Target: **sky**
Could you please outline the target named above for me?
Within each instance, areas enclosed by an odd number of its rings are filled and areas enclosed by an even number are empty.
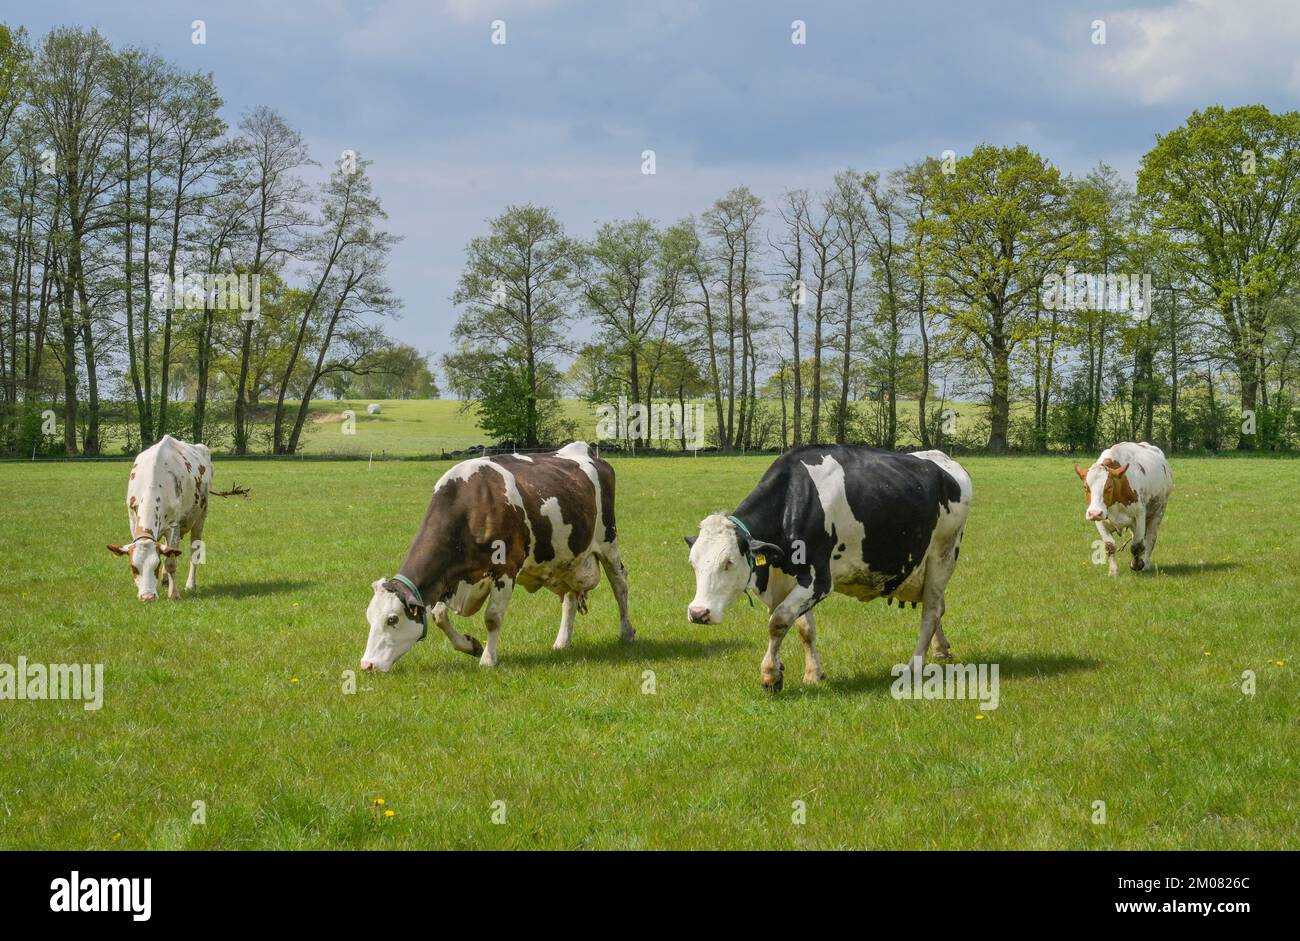
[[[0,19],[39,36],[55,25],[95,26],[115,44],[146,46],[185,68],[214,72],[229,124],[259,103],[271,106],[302,132],[316,160],[328,167],[347,149],[371,160],[375,188],[402,243],[393,251],[389,280],[405,305],[389,334],[434,355],[447,351],[457,311],[450,299],[470,241],[509,203],[549,205],[573,236],[589,237],[599,222],[642,214],[666,223],[701,210],[742,182],[773,205],[787,187],[823,187],[838,169],[885,170],[950,149],[960,155],[979,143],[1028,144],[1065,171],[1081,175],[1102,160],[1131,178],[1154,139],[1205,106],[1262,103],[1275,110],[1295,110],[1300,99],[1300,3],[1295,0],[1157,0],[1116,4],[1070,0],[911,0],[907,2],[615,0],[185,0],[0,0]],[[655,174],[643,174],[642,152],[655,151]],[[193,43],[194,20],[204,20],[206,43]],[[795,20],[804,22],[804,44],[792,42]],[[504,43],[492,43],[496,21],[504,22]]]

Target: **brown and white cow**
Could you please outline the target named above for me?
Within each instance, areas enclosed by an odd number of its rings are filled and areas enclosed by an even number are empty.
[[[1095,524],[1105,547],[1110,575],[1115,576],[1117,572],[1115,535],[1126,529],[1132,530],[1131,568],[1138,572],[1149,566],[1173,484],[1170,467],[1161,449],[1148,443],[1121,442],[1103,451],[1096,462],[1086,470],[1075,464],[1076,474],[1083,480],[1087,501],[1086,519]]]
[[[481,666],[497,665],[497,639],[515,586],[532,592],[544,587],[562,597],[562,617],[554,649],[568,647],[577,611],[586,611],[587,593],[598,584],[603,567],[619,606],[621,639],[629,642],[636,636],[628,617],[626,571],[620,558],[616,535],[614,471],[609,464],[593,456],[586,442],[575,442],[552,454],[510,454],[464,461],[451,468],[437,481],[425,518],[396,576],[372,582],[373,595],[367,611],[369,634],[361,669],[387,671],[426,634],[429,614],[457,650],[479,657]],[[470,618],[486,603],[487,646],[460,633],[451,623],[449,611]]]
[[[173,599],[181,597],[176,580],[176,557],[180,555],[183,536],[189,534],[196,543],[202,540],[212,477],[212,464],[209,448],[202,444],[188,444],[166,434],[159,442],[139,454],[132,466],[127,494],[128,516],[132,540],[124,545],[107,545],[108,549],[118,555],[128,556],[140,601],[151,601],[157,598],[159,568],[164,566],[168,579],[168,596]],[[196,588],[195,548],[192,544],[186,590]]]

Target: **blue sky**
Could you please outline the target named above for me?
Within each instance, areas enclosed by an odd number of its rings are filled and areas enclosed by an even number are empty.
[[[1157,134],[1179,125],[1193,108],[1259,102],[1292,111],[1300,97],[1300,4],[1293,0],[1168,0],[1116,4],[1068,0],[871,2],[650,0],[599,3],[558,0],[333,0],[41,1],[0,0],[0,18],[38,35],[57,24],[95,25],[116,44],[143,44],[186,68],[214,71],[230,123],[255,104],[270,104],[303,132],[317,161],[329,165],[347,148],[375,161],[371,171],[395,232],[405,238],[392,258],[391,279],[406,307],[390,332],[428,352],[445,352],[456,311],[449,301],[468,241],[508,203],[532,201],[551,206],[574,235],[590,235],[597,221],[641,213],[666,222],[702,208],[740,182],[772,201],[788,186],[821,186],[839,168],[884,169],[950,148],[960,153],[981,142],[1029,144],[1069,172],[1083,172],[1102,159],[1130,176]],[[641,174],[641,152],[656,150],[657,174]],[[207,44],[191,44],[193,19],[206,21]],[[490,43],[493,20],[506,21],[506,44]],[[791,22],[806,22],[806,45],[791,43]],[[1092,42],[1097,19],[1105,21],[1106,44]]]

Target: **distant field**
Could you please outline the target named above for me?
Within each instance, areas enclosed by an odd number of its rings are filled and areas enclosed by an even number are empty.
[[[304,438],[303,452],[309,454],[328,454],[425,455],[456,451],[477,445],[492,445],[496,443],[478,429],[473,411],[462,410],[462,403],[457,400],[349,400],[313,402],[311,430]],[[586,435],[594,440],[596,420],[593,409],[583,401],[567,400],[562,403],[564,417],[577,422]],[[344,434],[344,410],[352,410],[356,418],[353,434]],[[365,409],[374,401],[383,407],[380,415],[368,415]]]
[[[457,451],[478,445],[496,443],[477,428],[474,410],[463,410],[461,402],[453,400],[377,400],[383,410],[379,416],[366,415],[366,408],[373,400],[322,401],[313,401],[311,431],[304,439],[303,452],[309,454],[380,454],[411,456]],[[578,400],[561,400],[561,417],[574,423],[577,438],[594,442],[598,439],[598,415],[594,406]],[[974,422],[984,413],[980,405],[948,402],[964,419]],[[900,399],[898,406],[901,421],[909,428],[915,425],[916,402]],[[714,406],[704,402],[703,421],[706,436],[711,434],[717,425]],[[353,434],[344,434],[343,413],[349,409],[357,416]],[[919,440],[904,431],[899,446],[919,446]],[[672,441],[659,445],[675,451],[679,443]],[[772,445],[779,446],[779,425]],[[859,405],[874,408],[873,403]]]
[[[314,400],[302,442],[302,453],[309,455],[429,456],[497,443],[477,427],[474,409],[464,409],[459,400]],[[567,399],[560,402],[561,417],[573,423],[577,438],[597,442],[599,416],[594,406],[582,401]],[[113,426],[105,428],[102,438],[104,454],[122,455],[125,441],[124,428]],[[916,402],[899,400],[900,419],[909,428],[915,425]],[[983,413],[982,406],[949,402],[964,418],[975,422]],[[703,426],[708,436],[717,425],[712,402],[704,404]],[[905,432],[900,439],[901,447],[920,443]],[[383,408],[379,415],[367,415],[367,406],[375,402]],[[353,424],[345,425],[343,414],[350,410],[356,418]],[[264,414],[258,429],[270,428]],[[676,440],[663,445],[672,451],[678,447]],[[779,446],[779,426],[772,444]]]
[[[363,650],[370,581],[395,571],[421,517],[442,463],[217,462],[216,483],[250,485],[252,497],[213,502],[199,590],[177,602],[137,603],[125,563],[102,548],[125,537],[123,465],[0,464],[0,567],[0,660],[105,664],[104,708],[86,713],[78,702],[0,702],[0,848],[1294,848],[1300,840],[1300,736],[1295,599],[1300,596],[1300,568],[1295,562],[1300,461],[1176,459],[1177,486],[1156,553],[1156,572],[1110,579],[1088,559],[1094,532],[1083,521],[1083,495],[1067,459],[967,459],[976,494],[960,563],[950,587],[945,627],[958,660],[1001,664],[1001,706],[984,714],[972,701],[894,701],[889,672],[914,646],[920,613],[834,597],[818,610],[826,683],[804,687],[798,638],[787,640],[785,692],[772,697],[758,689],[766,626],[759,610],[740,602],[720,626],[690,626],[683,613],[694,587],[681,538],[708,512],[734,506],[764,470],[768,458],[617,459],[619,524],[639,641],[621,645],[609,588],[598,587],[567,651],[551,651],[560,608],[551,594],[517,595],[503,629],[496,672],[451,649],[436,630],[388,675],[360,677],[355,695],[341,689]],[[356,441],[399,440],[433,403],[394,403],[379,422],[359,420]],[[1257,695],[1242,694],[1243,670],[1256,671]],[[794,800],[807,802],[806,824],[790,822]],[[1090,823],[1096,800],[1106,801],[1107,824]],[[206,802],[206,825],[190,823],[196,800]],[[492,802],[505,801],[506,823],[492,824]],[[645,671],[654,671],[656,694],[642,694]]]

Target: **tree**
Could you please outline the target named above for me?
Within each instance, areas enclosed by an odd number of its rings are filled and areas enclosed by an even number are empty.
[[[828,199],[823,199],[818,207],[810,207],[803,217],[804,235],[809,247],[811,288],[813,304],[812,369],[811,381],[812,393],[809,442],[815,444],[821,443],[821,405],[823,396],[822,355],[826,344],[825,329],[831,309],[830,302],[834,284],[834,276],[844,249]]]
[[[949,340],[958,346],[965,362],[988,382],[990,406],[990,435],[987,448],[996,453],[1007,450],[1011,392],[1010,360],[1014,351],[1030,332],[1027,313],[1037,301],[1040,285],[1038,274],[1053,267],[1073,246],[1066,214],[1066,186],[1058,170],[1022,144],[1012,148],[981,145],[957,162],[954,175],[945,178],[935,195],[933,215],[922,225],[929,242],[927,267],[935,273],[938,299],[949,330]]]
[[[451,300],[466,308],[452,332],[455,339],[480,350],[491,351],[521,364],[522,371],[493,369],[492,375],[508,381],[516,389],[523,376],[523,424],[515,438],[532,447],[540,443],[545,427],[545,403],[554,390],[552,357],[568,349],[567,326],[572,316],[569,298],[578,248],[549,209],[528,204],[509,207],[490,223],[490,234],[473,239],[467,248],[467,262]],[[481,399],[486,389],[480,385],[477,392]]]
[[[52,31],[42,43],[32,72],[32,103],[53,153],[57,190],[55,214],[67,217],[67,231],[61,247],[62,264],[58,266],[65,375],[65,444],[69,453],[77,453],[76,431],[78,427],[76,365],[78,339],[87,383],[87,428],[83,450],[91,456],[99,452],[100,415],[98,374],[94,332],[94,303],[88,283],[87,267],[90,238],[107,223],[99,216],[102,198],[112,179],[103,156],[112,126],[112,106],[106,82],[113,51],[98,31],[62,28]]]
[[[1137,189],[1152,215],[1153,225],[1174,251],[1170,254],[1177,274],[1192,290],[1192,302],[1215,311],[1240,384],[1242,410],[1253,414],[1261,398],[1261,383],[1267,380],[1261,369],[1273,301],[1295,284],[1300,253],[1300,112],[1272,113],[1261,104],[1228,109],[1217,106],[1194,112],[1183,126],[1157,138],[1157,145],[1143,157]],[[1254,447],[1256,435],[1243,432],[1238,441],[1239,448]]]
[[[914,313],[920,347],[919,354],[920,382],[917,401],[919,438],[923,449],[932,448],[927,411],[934,360],[930,338],[930,289],[933,276],[928,267],[931,256],[927,239],[927,221],[931,212],[934,195],[942,182],[942,163],[931,157],[905,166],[891,174],[890,187],[904,216],[905,235],[901,250],[904,275],[902,291]]]
[[[330,377],[329,385],[336,398],[352,397],[371,399],[437,399],[441,394],[436,378],[428,365],[428,356],[409,344],[387,342],[369,358],[367,368],[353,373],[335,373]]]
[[[751,326],[751,294],[757,289],[757,227],[764,210],[762,201],[746,187],[740,185],[716,201],[702,216],[706,231],[715,241],[714,266],[719,276],[726,303],[727,379],[727,407],[725,428],[719,425],[719,439],[724,449],[748,441],[746,408],[755,396],[749,381],[755,366]],[[736,342],[738,335],[741,343],[739,362],[736,357]]]
[[[392,312],[397,306],[384,277],[388,254],[397,239],[376,227],[387,217],[374,193],[367,171],[371,163],[351,154],[340,161],[322,189],[320,230],[308,241],[304,252],[317,266],[314,288],[299,320],[298,329],[278,391],[272,441],[275,453],[294,453],[308,414],[311,396],[324,370],[340,322],[355,322],[360,314],[380,315]],[[315,362],[302,395],[293,429],[286,443],[282,433],[287,390],[311,327],[317,329]],[[352,369],[364,360],[366,332],[348,334],[351,339],[361,341],[351,367],[344,365],[347,361],[336,361],[331,371]]]
[[[230,149],[224,141],[226,126],[218,113],[222,105],[211,74],[193,73],[176,76],[162,102],[165,133],[170,145],[165,157],[171,202],[170,225],[166,272],[168,283],[175,286],[178,278],[177,264],[182,245],[183,227],[201,213],[203,204],[211,195],[205,184],[227,158]],[[173,307],[164,310],[163,342],[161,353],[157,437],[166,433],[172,355]]]
[[[782,259],[782,266],[778,273],[785,278],[785,290],[790,307],[790,325],[787,334],[792,346],[791,363],[801,363],[801,313],[806,302],[807,292],[804,276],[805,232],[807,224],[809,194],[806,189],[786,191],[778,212],[784,227],[782,237],[775,243],[769,242]],[[781,381],[778,385],[784,414],[786,395],[785,377],[788,373],[793,407],[792,434],[794,447],[801,446],[803,439],[802,407],[804,395],[801,370],[784,364],[777,373]]]
[[[241,136],[242,174],[249,182],[248,193],[252,248],[248,272],[259,277],[268,271],[275,271],[294,250],[299,232],[309,221],[305,208],[307,194],[304,184],[292,171],[313,163],[300,134],[288,125],[280,115],[268,107],[259,106],[246,115],[240,123]],[[242,319],[238,378],[235,393],[235,454],[246,454],[249,445],[248,390],[254,319]]]
[[[650,405],[655,368],[659,365],[655,340],[662,341],[673,326],[672,317],[682,303],[686,269],[684,254],[690,248],[660,233],[651,221],[639,216],[633,219],[601,225],[593,242],[581,249],[576,267],[584,309],[595,318],[605,344],[626,362],[627,389],[632,401]],[[649,375],[642,375],[648,365]]]

